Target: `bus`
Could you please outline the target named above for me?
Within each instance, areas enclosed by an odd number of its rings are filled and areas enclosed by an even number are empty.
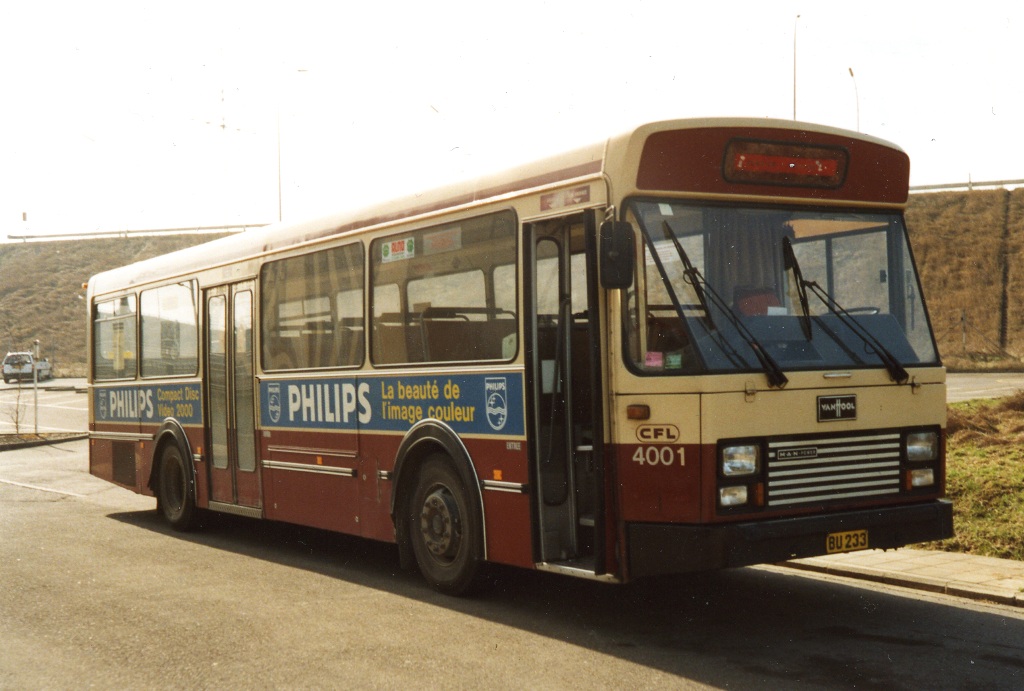
[[[418,568],[432,588],[455,595],[468,590],[487,561],[617,584],[652,575],[710,570],[942,539],[952,536],[952,506],[945,498],[945,379],[903,219],[909,180],[908,155],[890,143],[849,131],[790,121],[715,118],[648,123],[599,143],[516,169],[354,212],[256,229],[95,275],[89,282],[90,472],[156,501],[157,510],[175,530],[192,529],[203,511],[298,524],[396,544],[403,568]]]

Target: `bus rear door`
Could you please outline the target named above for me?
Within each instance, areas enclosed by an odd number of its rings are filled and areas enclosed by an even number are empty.
[[[254,282],[249,281],[210,289],[205,292],[206,356],[207,463],[210,486],[210,508],[228,512],[259,516],[261,504],[260,476],[255,441],[253,321]]]

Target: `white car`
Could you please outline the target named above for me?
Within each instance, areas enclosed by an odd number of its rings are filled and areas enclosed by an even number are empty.
[[[3,379],[5,383],[23,380],[31,381],[33,377],[33,363],[37,372],[38,382],[52,378],[52,371],[50,362],[45,358],[37,361],[31,352],[8,352],[3,361]]]

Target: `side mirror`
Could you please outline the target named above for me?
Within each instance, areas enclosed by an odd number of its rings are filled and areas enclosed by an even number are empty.
[[[632,286],[635,257],[635,235],[631,223],[620,221],[607,221],[601,224],[599,231],[599,266],[601,285],[607,289],[625,289]]]

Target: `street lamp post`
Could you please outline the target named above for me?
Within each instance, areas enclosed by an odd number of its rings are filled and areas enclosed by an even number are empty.
[[[856,115],[857,131],[860,132],[859,98],[859,90],[858,90],[856,78],[852,69],[852,67],[849,68],[849,73],[853,81],[855,91],[856,111]]]
[[[278,221],[281,222],[283,217],[282,202],[282,172],[281,149],[281,121],[280,104],[278,108],[276,125],[277,127],[277,183],[278,205]]]
[[[797,26],[800,15],[797,14],[794,21],[793,42],[793,119],[797,120]]]
[[[277,161],[277,182],[278,204],[278,220],[280,223],[283,219],[282,169],[281,119],[282,120],[281,104],[283,87],[278,86],[278,100],[276,118]],[[307,73],[309,70],[303,68],[295,69],[295,73],[300,74]]]

